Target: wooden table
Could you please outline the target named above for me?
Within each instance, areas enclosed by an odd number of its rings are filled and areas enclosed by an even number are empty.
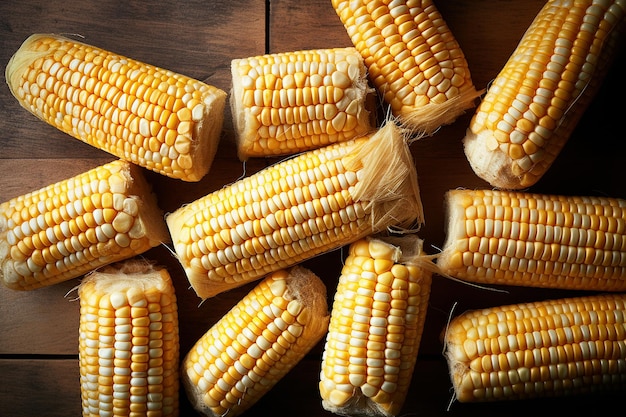
[[[40,31],[82,35],[85,42],[193,77],[229,91],[231,59],[267,53],[351,45],[349,39],[329,1],[262,0],[177,1],[123,1],[111,0],[51,1],[26,0],[0,2],[0,66],[4,69],[11,55],[30,34]],[[81,413],[77,362],[79,306],[74,289],[80,280],[76,279],[32,292],[18,292],[0,288],[0,416],[76,416]],[[621,394],[595,395],[563,399],[485,404],[450,403],[452,393],[439,337],[450,315],[467,309],[579,294],[575,292],[506,287],[506,292],[487,291],[435,276],[418,363],[403,414],[424,416],[517,415],[541,414],[542,407],[563,413],[606,412],[617,405]],[[549,172],[532,190],[537,192],[626,197],[622,125],[626,88],[619,76],[626,68],[622,54],[573,136]],[[51,128],[20,107],[3,81],[0,86],[0,202],[74,175],[115,158]],[[485,88],[502,66],[544,1],[486,0],[437,1],[440,10],[464,50],[477,88]],[[460,143],[471,116],[471,111],[427,139],[412,144],[427,221],[420,233],[429,253],[435,253],[444,241],[443,192],[456,187],[479,188],[490,187],[471,172]],[[200,305],[179,264],[165,247],[157,247],[144,255],[168,268],[175,282],[179,307],[182,356],[206,330],[252,288],[248,285],[218,296]],[[317,385],[322,347],[321,343],[246,415],[250,416],[273,415],[325,416],[332,415],[321,408]],[[185,183],[145,172],[157,193],[161,208],[167,212],[234,181],[244,173],[244,167],[236,157],[231,116],[228,110],[220,146],[210,173],[198,183]],[[341,266],[342,252],[338,250],[303,263],[326,282],[331,300]],[[245,174],[251,174],[276,160],[258,159],[247,162]],[[181,415],[196,415],[181,392]]]

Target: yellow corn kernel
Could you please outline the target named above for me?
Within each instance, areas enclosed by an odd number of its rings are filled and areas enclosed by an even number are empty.
[[[196,80],[82,43],[51,34],[34,34],[27,39],[10,60],[6,68],[6,79],[12,93],[23,107],[41,119],[71,136],[125,160],[167,176],[188,181],[199,181],[208,171],[212,163],[221,134],[226,92]]]
[[[319,387],[324,409],[345,416],[359,416],[363,415],[391,417],[399,415],[406,397],[416,362],[430,294],[432,266],[422,251],[422,241],[413,234],[400,238],[364,238],[351,244],[339,280],[332,307],[330,322],[323,353]]]
[[[243,161],[250,157],[258,157],[291,154],[317,148],[363,135],[373,129],[374,122],[372,96],[373,90],[368,87],[366,72],[362,57],[353,47],[316,50],[309,50],[265,55],[233,60],[231,66],[233,85],[231,96],[231,104],[239,157]]]
[[[177,303],[173,285],[167,270],[136,260],[108,266],[89,275],[82,281],[78,289],[80,304],[79,343],[80,381],[83,416],[177,416],[179,411],[179,335]]]
[[[626,5],[621,1],[580,1],[573,4],[556,0],[550,0],[541,9],[507,62],[489,88],[472,119],[464,141],[465,153],[475,173],[494,187],[506,189],[522,189],[533,185],[545,174],[560,152],[598,89],[617,51],[616,43],[623,34],[626,12]]]
[[[567,396],[626,388],[626,294],[603,294],[526,303],[468,311],[454,318],[444,332],[445,355],[447,359],[456,399],[461,402],[516,400],[545,397]]]
[[[445,196],[447,216],[447,236],[442,252],[438,255],[437,264],[440,274],[478,283],[551,288],[608,291],[626,291],[626,200],[602,197],[577,197],[488,190],[451,190]]]
[[[287,270],[276,271],[265,278],[199,339],[185,357],[182,363],[182,381],[191,402],[196,410],[208,416],[217,417],[226,415],[236,417],[251,407],[263,396],[305,356],[321,339],[327,330],[329,316],[324,283],[313,273],[302,267],[297,266]]]
[[[363,57],[371,80],[378,91],[390,106],[392,112],[407,127],[420,134],[431,135],[441,126],[452,122],[467,109],[474,107],[474,101],[480,94],[474,87],[466,59],[458,43],[438,10],[431,0],[416,2],[390,2],[378,0],[333,0],[332,4],[354,45]]]
[[[196,294],[204,299],[262,277],[270,272],[287,267],[391,226],[413,226],[415,222],[422,223],[422,209],[415,167],[406,141],[395,124],[389,123],[372,135],[338,143],[300,154],[209,194],[180,208],[166,218],[176,253]]]
[[[0,204],[0,279],[7,287],[17,290],[32,290],[78,277],[104,265],[133,257],[169,240],[167,229],[156,200],[139,167],[124,161],[116,160],[81,174],[7,201]]]

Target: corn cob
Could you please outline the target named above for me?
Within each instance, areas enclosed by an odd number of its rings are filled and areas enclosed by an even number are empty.
[[[232,80],[231,104],[239,158],[243,160],[253,157],[293,154],[360,136],[372,130],[375,118],[367,104],[373,90],[368,87],[365,67],[361,55],[353,48],[322,49],[273,54],[233,60],[231,64]]]
[[[339,280],[333,303],[328,333],[323,353],[319,387],[324,409],[344,416],[395,416],[400,413],[407,395],[418,353],[430,292],[432,265],[422,251],[422,241],[413,234],[400,238],[365,238],[351,244]]]
[[[296,266],[288,270],[277,271],[266,277],[197,341],[182,362],[182,382],[195,409],[210,417],[230,416],[236,417],[251,407],[297,364],[321,339],[326,332],[329,318],[326,297],[326,289],[322,281],[311,271],[302,267]]]
[[[609,291],[626,291],[626,200],[601,197],[574,197],[487,190],[453,190],[446,193],[445,200],[448,219],[447,236],[442,252],[438,255],[437,264],[441,274],[480,283],[566,289]]]
[[[32,290],[78,277],[104,265],[132,257],[169,240],[167,229],[157,202],[139,167],[124,161],[117,160],[93,169],[69,179],[51,185],[0,204],[0,278],[7,287],[17,290]]]
[[[603,294],[598,295],[525,303],[466,312],[452,320],[445,332],[445,350],[456,399],[461,402],[492,401],[564,396],[611,390],[622,390],[626,388],[626,294]]]
[[[177,303],[173,285],[167,270],[139,261],[129,261],[93,272],[82,281],[78,289],[80,304],[79,343],[80,380],[83,416],[177,416],[179,412],[179,344]]]
[[[475,173],[495,187],[506,189],[521,189],[534,185],[548,170],[564,146],[598,89],[617,51],[616,44],[624,35],[626,4],[623,0],[607,1],[584,1],[568,2],[560,0],[549,0],[539,12],[513,53],[488,90],[472,119],[464,141],[465,153]]]
[[[12,93],[23,107],[41,119],[72,136],[118,157],[170,177],[197,182],[207,173],[212,163],[221,133],[226,92],[191,78],[133,60],[101,49],[52,34],[34,34],[27,39],[10,60],[6,68],[6,80]]]
[[[166,217],[176,253],[195,292],[204,299],[261,277],[273,271],[287,267],[391,226],[409,226],[414,222],[421,223],[423,217],[416,172],[407,142],[393,123],[388,123],[375,134],[309,151],[264,169],[182,207]]]
[[[451,123],[467,109],[474,107],[474,101],[480,94],[474,87],[466,59],[457,41],[433,2],[429,1],[332,0],[332,4],[354,45],[363,57],[372,83],[390,106],[392,113],[407,127],[421,134],[430,135],[443,125]]]

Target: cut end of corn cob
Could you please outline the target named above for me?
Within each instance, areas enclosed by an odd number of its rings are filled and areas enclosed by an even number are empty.
[[[390,227],[408,227],[423,223],[423,213],[415,167],[407,142],[396,125],[389,123],[371,135],[309,151],[269,167],[182,207],[166,217],[176,253],[195,292],[204,299],[254,280],[274,271],[292,266],[302,261],[352,242],[367,235],[383,231]]]
[[[626,296],[622,294],[604,294],[597,295],[544,301],[489,308],[466,312],[454,318],[444,332],[445,355],[447,359],[456,400],[466,402],[512,400],[575,395],[626,388]]]
[[[144,415],[177,416],[179,412],[179,336],[177,303],[173,285],[167,270],[139,260],[132,260],[102,268],[88,275],[78,287],[80,304],[79,346],[80,380],[83,416],[122,415]]]
[[[464,140],[465,153],[475,173],[493,186],[504,189],[522,189],[534,185],[548,170],[560,152],[597,91],[618,50],[617,44],[624,41],[626,6],[620,1],[593,2],[589,1],[572,4],[560,1],[548,1],[535,18],[517,47],[490,87],[476,111]]]
[[[324,409],[343,416],[392,417],[399,414],[404,404],[417,358],[431,287],[432,266],[430,258],[422,252],[423,241],[415,235],[408,235],[398,238],[364,238],[351,244],[339,280],[333,303],[329,327],[322,359],[319,387]]]
[[[404,125],[420,135],[431,135],[441,126],[452,122],[466,110],[475,106],[475,99],[481,94],[474,88],[466,59],[458,43],[435,5],[432,1],[410,2],[395,2],[355,0],[333,0],[332,3],[355,47],[363,57],[372,83],[390,106],[392,112]]]
[[[196,342],[182,362],[182,381],[188,396],[196,410],[210,417],[237,416],[252,406],[295,366],[321,339],[327,330],[329,319],[326,288],[321,280],[310,270],[297,266],[287,270],[280,270],[266,277]]]
[[[199,181],[209,170],[219,143],[223,123],[226,92],[188,77],[53,34],[33,34],[25,41],[12,57],[6,67],[6,80],[11,92],[22,106],[39,118],[80,140],[125,160],[167,176],[188,181]]]
[[[442,252],[436,257],[439,274],[477,283],[579,290],[610,291],[626,291],[626,200],[603,197],[575,197],[492,190],[451,190],[445,196],[447,218],[446,239]]]
[[[109,263],[125,260],[170,240],[162,213],[157,204],[156,198],[139,167],[125,161],[117,160],[93,169],[69,179],[51,185],[0,204],[0,280],[9,288],[17,290],[31,290],[75,278]]]
[[[243,161],[251,157],[259,157],[292,154],[317,148],[363,135],[374,129],[375,121],[373,90],[368,85],[366,70],[361,55],[352,47],[272,54],[233,60],[231,64],[232,82],[231,104],[239,157]]]

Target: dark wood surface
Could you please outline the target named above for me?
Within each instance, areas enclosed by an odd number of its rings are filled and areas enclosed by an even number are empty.
[[[74,175],[115,158],[51,128],[20,107],[4,83],[4,66],[23,40],[35,32],[52,32],[81,35],[84,41],[139,60],[191,76],[228,91],[230,87],[230,60],[265,53],[351,45],[349,39],[329,1],[272,0],[262,1],[124,1],[110,0],[54,1],[0,1],[0,182],[0,202]],[[0,416],[76,416],[81,414],[77,363],[79,306],[74,289],[80,280],[74,280],[30,292],[17,292],[0,287]],[[487,291],[435,276],[420,352],[403,415],[438,416],[504,415],[513,416],[543,415],[545,411],[582,415],[584,411],[598,415],[616,407],[622,393],[510,403],[476,404],[451,403],[451,387],[439,337],[450,315],[469,309],[580,294],[576,292],[503,287],[503,292]],[[626,69],[622,54],[553,167],[531,191],[550,193],[626,197],[626,179],[623,124],[626,89],[621,75]],[[437,1],[438,7],[466,53],[475,86],[482,89],[494,78],[544,1],[486,0]],[[470,111],[453,124],[412,145],[427,222],[420,232],[429,253],[435,253],[444,241],[443,193],[455,187],[482,188],[489,186],[474,175],[463,153],[461,141],[471,116]],[[252,288],[251,284],[220,295],[200,305],[179,264],[165,247],[157,247],[144,255],[168,268],[175,282],[180,314],[181,355],[185,354],[202,334]],[[322,342],[266,396],[246,413],[250,416],[332,416],[322,408],[317,388]],[[167,212],[236,180],[244,173],[244,166],[236,157],[230,113],[227,109],[219,150],[209,174],[198,183],[186,183],[145,172],[158,196],[161,208]],[[338,250],[304,262],[326,282],[330,303],[341,266],[342,252]],[[245,166],[245,174],[251,174],[276,160],[252,159]],[[196,415],[181,391],[181,415]]]

